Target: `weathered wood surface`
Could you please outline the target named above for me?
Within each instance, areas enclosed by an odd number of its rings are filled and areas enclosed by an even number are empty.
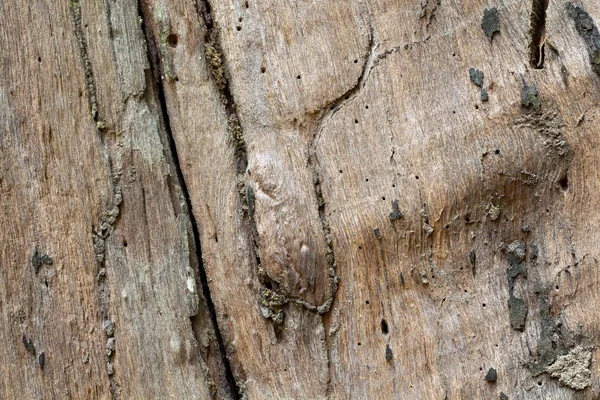
[[[225,397],[229,396],[222,359],[200,281],[192,228],[170,152],[135,2],[76,1],[32,4],[1,2],[3,21],[1,25],[2,75],[0,88],[2,139],[2,223],[6,229],[2,245],[0,299],[3,318],[0,392],[2,398],[209,398],[213,392]],[[51,256],[52,262],[37,261],[43,255]],[[22,339],[33,344],[30,355]],[[44,353],[43,367],[37,360]]]
[[[598,261],[600,124],[600,3],[589,0],[574,3],[550,1],[544,21],[544,2],[418,1],[276,1],[84,0],[22,5],[11,0],[1,3],[0,44],[2,55],[0,94],[2,220],[6,230],[0,256],[0,308],[3,314],[0,392],[7,398],[390,398],[457,399],[490,398],[531,399],[597,399],[600,393],[596,346],[600,327]]]

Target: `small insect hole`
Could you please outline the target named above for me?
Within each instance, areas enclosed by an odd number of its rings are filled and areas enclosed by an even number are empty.
[[[266,68],[265,66],[261,66],[260,71],[262,72],[260,73],[264,73],[266,72]]]
[[[178,44],[178,38],[176,34],[169,34],[167,38],[167,43],[168,43],[170,47],[175,48]]]
[[[237,27],[236,25],[236,30],[239,31],[243,30],[242,29],[242,27],[238,25]]]
[[[388,325],[386,320],[384,319],[382,319],[381,322],[381,330],[382,334],[387,335],[389,331]]]
[[[560,179],[558,183],[563,191],[567,191],[568,189],[568,178],[566,175]]]

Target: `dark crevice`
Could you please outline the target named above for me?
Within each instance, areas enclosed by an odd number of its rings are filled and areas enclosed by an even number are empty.
[[[96,93],[96,86],[90,59],[89,58],[86,39],[83,33],[82,23],[81,6],[79,0],[71,0],[71,12],[72,22],[78,45],[79,46],[80,56],[85,75],[86,85],[86,90],[88,95],[89,107],[91,115],[94,121],[98,122],[97,98]]]
[[[240,399],[239,387],[236,382],[227,354],[225,343],[222,336],[218,322],[217,315],[210,291],[207,277],[203,262],[199,230],[193,211],[190,195],[184,177],[180,164],[177,150],[170,123],[167,103],[166,102],[163,85],[160,79],[161,73],[161,65],[158,56],[160,50],[156,46],[156,44],[147,28],[146,24],[141,24],[149,50],[148,58],[152,68],[157,89],[157,94],[166,133],[167,143],[176,173],[185,202],[192,230],[194,247],[198,268],[197,274],[199,278],[202,292],[210,315],[224,368],[227,382],[229,386],[229,391],[236,400]],[[139,15],[145,20],[146,15],[140,7],[139,11]],[[192,326],[194,317],[192,316]]]
[[[110,183],[112,187],[112,197],[110,203],[100,219],[98,226],[92,226],[92,240],[97,266],[97,285],[103,329],[107,339],[106,345],[102,352],[106,354],[106,370],[109,381],[109,389],[112,400],[118,400],[120,395],[120,388],[114,367],[114,351],[115,333],[110,314],[110,292],[107,281],[106,258],[106,242],[112,233],[120,215],[120,208],[122,201],[122,196],[119,181],[115,174],[110,151],[101,130],[105,128],[98,115],[97,92],[95,80],[87,46],[86,38],[83,32],[82,21],[82,12],[79,0],[71,0],[71,19],[79,50],[81,62],[84,74],[90,114],[101,142],[104,148],[110,176]]]
[[[370,15],[368,16],[369,22],[369,31],[368,54],[362,66],[361,72],[355,84],[340,96],[326,105],[323,109],[327,111],[320,116],[319,122],[315,130],[308,147],[308,163],[313,175],[313,184],[317,201],[318,211],[327,246],[327,259],[330,276],[330,284],[332,287],[332,293],[329,299],[322,305],[317,307],[317,311],[321,314],[329,312],[337,291],[339,282],[339,276],[337,275],[335,257],[331,235],[331,231],[326,212],[326,202],[323,196],[322,187],[322,180],[318,158],[316,154],[316,148],[324,123],[340,110],[343,105],[350,99],[356,96],[365,83],[373,64],[373,60],[375,49],[375,34]]]
[[[331,383],[333,371],[331,348],[329,337],[332,333],[329,330],[329,320],[339,285],[339,279],[330,227],[326,211],[326,202],[323,195],[321,172],[316,150],[325,122],[340,110],[347,101],[356,96],[364,85],[374,63],[375,43],[375,33],[371,16],[368,14],[369,26],[369,32],[368,53],[362,67],[360,75],[355,84],[340,96],[327,104],[323,109],[327,111],[322,113],[308,147],[308,165],[313,175],[313,184],[318,207],[318,211],[324,236],[327,244],[327,259],[332,289],[330,298],[322,305],[318,307],[318,311],[321,315],[323,325],[326,329],[327,357],[328,376],[326,388],[326,398],[332,398],[332,390]]]
[[[544,51],[546,35],[545,33],[546,17],[546,11],[550,0],[532,0],[532,10],[530,18],[530,34],[531,38],[530,47],[530,66],[536,69],[542,69],[544,65]]]
[[[239,175],[244,175],[246,171],[248,162],[247,157],[247,149],[245,139],[236,108],[236,104],[230,89],[230,81],[224,61],[218,30],[214,25],[214,21],[212,17],[211,6],[209,0],[198,0],[196,3],[198,13],[202,18],[206,28],[205,37],[205,52],[207,65],[220,94],[221,100],[224,106],[228,120],[228,130],[233,144],[236,164],[236,173]],[[240,194],[245,198],[245,193]]]

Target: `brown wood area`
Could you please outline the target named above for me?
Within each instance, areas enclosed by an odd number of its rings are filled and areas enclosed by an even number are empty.
[[[42,0],[30,2],[2,0],[0,4],[0,339],[0,398],[12,399],[597,399],[600,395],[600,274],[600,3],[595,0],[406,0]]]

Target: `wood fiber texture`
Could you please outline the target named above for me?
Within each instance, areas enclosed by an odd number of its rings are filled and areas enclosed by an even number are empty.
[[[360,399],[596,399],[600,394],[598,363],[600,285],[599,268],[600,190],[600,4],[596,1],[286,0],[65,0],[27,4],[6,0],[0,3],[0,221],[5,228],[0,253],[0,393],[3,398]]]

